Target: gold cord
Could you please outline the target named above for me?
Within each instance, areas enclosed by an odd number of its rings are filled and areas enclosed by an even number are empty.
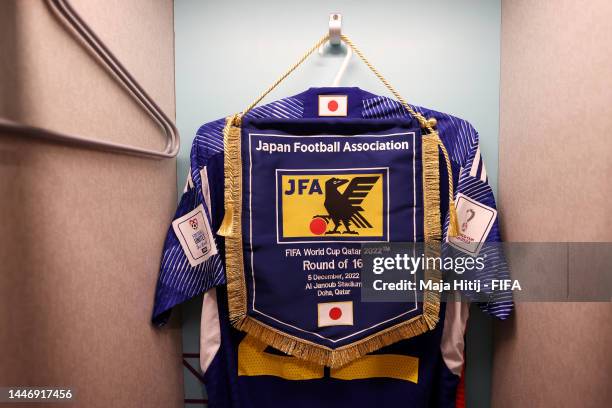
[[[253,102],[235,119],[238,122],[234,124],[239,126],[242,115],[243,116],[256,106],[260,102],[300,65],[316,50],[329,39],[329,34],[326,34],[320,39],[295,63],[283,74],[266,90]]]
[[[425,117],[414,110],[409,105],[388,81],[369,61],[362,52],[352,41],[348,36],[342,33],[341,38],[358,56],[411,115],[418,120],[421,128],[426,129],[431,133],[434,133],[433,122],[428,121]],[[251,110],[272,91],[286,78],[294,71],[316,50],[330,38],[328,33],[320,39],[295,63],[284,73],[267,89],[248,106],[235,120],[235,125],[239,125],[242,117]]]
[[[434,135],[443,154],[445,159],[448,173],[449,193],[449,206],[448,206],[450,218],[449,231],[449,236],[453,237],[458,234],[458,224],[456,210],[454,204],[454,197],[452,171],[449,156],[445,147],[434,128],[437,122],[435,118],[427,119],[411,107],[389,82],[370,62],[363,53],[346,34],[341,34],[341,38],[365,64],[385,86],[410,114],[413,117],[419,122],[421,128],[427,130],[429,134]],[[240,126],[242,117],[251,110],[304,62],[309,56],[329,39],[329,34],[325,34],[309,49],[283,74],[267,89],[258,97],[240,114],[234,116],[231,123],[235,126]]]
[[[385,86],[410,114],[418,120],[421,128],[427,129],[432,134],[434,130],[430,122],[420,114],[413,110],[410,106],[395,89],[369,61],[361,51],[357,47],[347,35],[341,33],[341,38],[358,56]]]
[[[448,237],[455,237],[459,235],[459,230],[457,214],[454,202],[454,194],[453,175],[452,171],[451,162],[447,151],[444,145],[438,135],[438,143],[441,149],[445,159],[447,169],[448,187],[448,201],[449,199],[448,207],[449,219],[448,234],[447,232]]]

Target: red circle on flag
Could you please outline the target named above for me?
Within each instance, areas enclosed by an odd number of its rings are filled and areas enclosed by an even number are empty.
[[[338,102],[334,100],[330,100],[327,106],[329,110],[333,112],[337,110],[338,108]]]
[[[337,320],[341,318],[342,314],[342,310],[338,307],[334,307],[329,310],[329,317],[333,320]]]
[[[327,224],[325,220],[322,218],[318,217],[311,219],[310,225],[310,229],[313,234],[317,235],[321,235],[325,232],[327,228]]]

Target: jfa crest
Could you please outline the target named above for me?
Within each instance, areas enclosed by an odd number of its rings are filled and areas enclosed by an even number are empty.
[[[276,170],[277,196],[277,228],[278,242],[321,241],[355,241],[362,242],[387,240],[388,222],[388,207],[387,168],[370,168],[365,169],[315,170]]]

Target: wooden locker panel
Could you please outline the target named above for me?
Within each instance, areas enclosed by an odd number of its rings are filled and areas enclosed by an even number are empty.
[[[181,407],[183,390],[180,328],[174,320],[169,328],[159,331],[149,324],[164,237],[176,206],[176,161],[147,159],[28,140],[18,135],[0,135],[0,261],[0,361],[0,385],[71,386],[77,395],[72,407]],[[93,58],[86,48],[74,41],[43,1],[0,1],[0,73],[3,79],[0,89],[0,116],[59,131],[154,148],[162,147],[165,139],[160,129]],[[173,1],[121,0],[99,1],[74,0],[75,8],[169,116],[175,117]]]
[[[597,0],[586,3],[567,0],[502,1],[502,48],[499,183],[499,202],[503,233],[505,241],[572,242],[612,242],[612,171],[610,130],[612,126],[612,25],[612,3],[606,0]],[[495,325],[492,404],[495,408],[518,407],[593,407],[612,406],[612,395],[609,385],[612,380],[612,303],[558,303],[518,303],[512,320]],[[575,276],[584,266],[575,262],[563,263],[560,275],[568,271]]]

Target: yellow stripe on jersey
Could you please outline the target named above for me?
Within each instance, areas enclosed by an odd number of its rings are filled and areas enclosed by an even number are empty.
[[[266,375],[280,377],[287,380],[307,380],[323,378],[324,374],[324,367],[317,364],[289,356],[283,356],[271,354],[265,352],[266,344],[258,340],[251,335],[247,335],[239,344],[238,353],[238,376],[257,376]]]
[[[389,354],[384,355],[367,355],[348,364],[339,368],[332,368],[330,371],[330,377],[343,380],[351,380],[380,377],[385,378],[393,378],[418,383],[418,371],[419,359],[416,357],[403,355]]]

